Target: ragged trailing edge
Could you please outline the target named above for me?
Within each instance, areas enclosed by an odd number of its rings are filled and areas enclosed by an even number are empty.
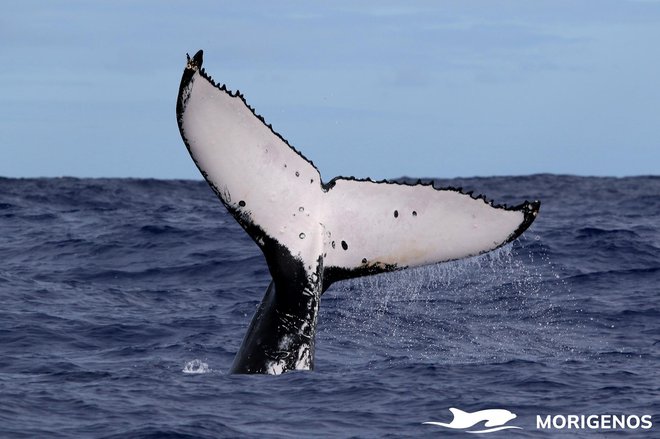
[[[306,157],[298,150],[294,147],[279,133],[275,131],[271,124],[267,123],[264,117],[257,113],[255,109],[247,102],[244,95],[238,90],[232,91],[224,84],[219,85],[205,70],[202,66],[203,64],[203,50],[199,50],[191,59],[187,53],[187,65],[181,82],[180,91],[186,86],[191,79],[194,73],[198,71],[200,75],[212,84],[216,88],[226,93],[230,96],[239,98],[252,113],[256,117],[275,135],[307,162],[312,166],[320,173],[312,161]],[[177,104],[177,113],[178,119],[183,112],[183,105],[180,109]]]
[[[247,101],[244,95],[237,90],[232,92],[224,83],[220,85],[203,69],[203,50],[199,50],[192,58],[186,53],[187,63],[181,83],[179,97],[183,95],[182,91],[188,84],[195,72],[199,71],[200,75],[208,81],[215,87],[233,97],[239,98],[252,113],[275,135],[297,154],[308,163],[321,175],[320,171],[313,162],[292,145],[265,120]],[[379,180],[373,180],[369,177],[365,178],[337,176],[325,183],[321,182],[322,189],[327,192],[335,186],[336,182],[341,180],[348,181],[369,182],[375,184],[393,184],[409,186],[429,186],[438,191],[451,191],[466,195],[476,200],[481,199],[492,207],[513,211],[522,210],[525,205],[537,206],[536,213],[540,205],[540,201],[527,202],[511,207],[504,204],[495,204],[493,200],[489,200],[484,194],[474,195],[473,191],[465,192],[459,187],[436,187],[434,179],[424,184],[420,178],[416,183],[403,182],[385,179]],[[514,239],[524,232],[534,220],[535,212],[531,217],[525,212],[525,222],[512,236],[510,240]],[[185,98],[181,98],[177,105],[177,117],[179,121],[185,105]]]

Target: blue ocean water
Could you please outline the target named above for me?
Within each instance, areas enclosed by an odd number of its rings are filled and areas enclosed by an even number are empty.
[[[501,407],[517,414],[514,424],[522,429],[493,433],[492,437],[595,437],[628,434],[635,437],[660,437],[660,177],[607,178],[537,175],[437,181],[439,186],[459,186],[510,204],[539,198],[543,203],[538,219],[519,241],[494,253],[469,260],[353,280],[333,286],[322,299],[314,372],[293,372],[278,376],[245,376],[226,373],[270,278],[260,251],[223,208],[204,182],[115,179],[0,179],[0,438],[94,438],[343,437],[466,437],[423,421],[451,422],[450,406],[470,411]],[[653,416],[653,429],[629,431],[540,431],[535,428],[536,414],[629,414]]]

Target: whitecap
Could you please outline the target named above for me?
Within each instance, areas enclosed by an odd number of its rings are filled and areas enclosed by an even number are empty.
[[[196,359],[186,362],[182,371],[183,373],[190,374],[202,374],[211,372],[211,370],[208,365],[208,364],[198,359]]]

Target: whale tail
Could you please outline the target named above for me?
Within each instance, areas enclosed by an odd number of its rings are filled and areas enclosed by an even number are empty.
[[[230,92],[224,85],[218,86],[202,67],[204,53],[200,51],[188,61],[182,77],[177,102],[177,120],[182,138],[195,164],[225,207],[263,251],[273,280],[247,334],[233,367],[233,371],[276,373],[292,369],[308,369],[313,367],[314,336],[320,296],[332,283],[340,280],[473,256],[495,249],[515,239],[534,221],[540,206],[540,202],[526,202],[514,207],[500,206],[453,188],[437,189],[431,184],[405,184],[338,177],[324,184],[317,168],[259,116],[238,92]]]

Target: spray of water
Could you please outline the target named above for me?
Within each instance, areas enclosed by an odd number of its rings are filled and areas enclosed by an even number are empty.
[[[533,251],[507,246],[489,254],[469,259],[357,279],[341,284],[335,291],[336,306],[330,307],[328,324],[340,343],[363,343],[368,356],[376,351],[395,361],[403,356],[414,361],[457,364],[512,361],[516,359],[534,361],[574,359],[586,351],[575,331],[579,321],[569,321],[580,312],[568,287],[562,280],[558,270],[541,250]]]
[[[187,362],[182,370],[183,373],[190,374],[204,374],[213,371],[209,368],[208,364],[198,359],[195,359]]]

